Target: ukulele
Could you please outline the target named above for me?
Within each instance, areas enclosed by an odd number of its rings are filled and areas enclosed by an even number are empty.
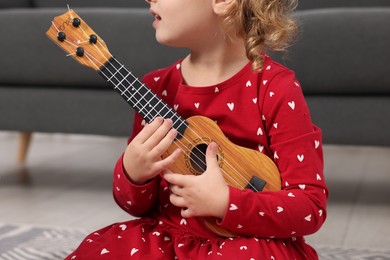
[[[206,170],[205,152],[209,143],[216,142],[218,146],[217,157],[218,164],[225,179],[228,184],[240,189],[250,189],[255,192],[264,191],[277,191],[281,189],[280,175],[277,167],[269,157],[257,151],[236,145],[229,141],[214,121],[202,116],[195,116],[185,119],[178,114],[150,89],[129,71],[110,53],[105,43],[73,10],[68,8],[68,12],[54,18],[46,35],[80,63],[93,69],[112,85],[113,89],[138,113],[148,122],[159,116],[173,121],[173,126],[178,132],[177,137],[165,153],[164,158],[173,152],[179,147],[182,151],[181,158],[169,169],[177,173],[199,175]],[[207,228],[216,234],[223,237],[232,237],[236,236],[233,232],[219,227],[216,223],[217,218],[209,217],[201,218]]]

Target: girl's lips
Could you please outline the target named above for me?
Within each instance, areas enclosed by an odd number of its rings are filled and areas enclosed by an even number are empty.
[[[151,9],[150,8],[150,12],[155,19],[153,23],[153,27],[156,28],[157,28],[157,25],[161,19],[161,18],[156,12]]]
[[[161,17],[155,12],[151,9],[150,8],[150,12],[155,19],[157,20],[161,20]]]

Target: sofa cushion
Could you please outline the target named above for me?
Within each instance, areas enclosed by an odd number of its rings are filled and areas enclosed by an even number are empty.
[[[346,7],[364,7],[385,6],[390,6],[390,1],[388,0],[328,0],[324,1],[312,0],[299,0],[299,2],[298,9],[302,10],[307,9],[321,8]]]
[[[61,7],[66,8],[67,3],[68,4],[73,8],[78,7],[146,7],[150,6],[144,1],[140,0],[69,0],[65,1],[41,0],[32,0],[33,2],[34,7]]]
[[[1,0],[0,3],[0,8],[16,8],[27,7],[31,7],[32,5],[31,0]]]
[[[306,94],[368,94],[373,95],[390,94],[390,28],[389,24],[390,18],[390,8],[335,8],[331,9],[315,9],[296,12],[302,26],[302,31],[296,42],[287,53],[274,55],[275,58],[295,71],[301,83]]]
[[[45,34],[49,28],[54,17],[66,12],[66,10],[55,8],[36,8],[28,10],[23,9],[17,10],[13,9],[0,14],[0,24],[8,24],[0,27],[0,35],[5,35],[13,41],[0,40],[0,48],[5,53],[0,60],[0,84],[7,84],[28,86],[32,85],[49,86],[63,86],[106,87],[107,83],[93,70],[80,65],[72,57],[66,57],[66,53],[50,40]],[[146,9],[134,8],[78,8],[76,11],[80,16],[106,43],[112,54],[125,64],[136,76],[140,77],[152,70],[169,65],[174,62],[186,52],[163,46],[156,42],[152,24],[153,18]],[[18,22],[8,23],[12,20]]]

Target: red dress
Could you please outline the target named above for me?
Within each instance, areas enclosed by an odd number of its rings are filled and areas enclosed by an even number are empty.
[[[118,160],[114,172],[113,194],[116,202],[125,211],[139,219],[110,225],[87,236],[77,249],[66,259],[242,259],[318,259],[314,249],[305,243],[303,236],[316,232],[325,221],[328,192],[324,179],[323,172],[322,136],[319,128],[312,124],[308,108],[304,99],[300,85],[292,71],[273,61],[270,57],[266,56],[263,70],[259,73],[251,72],[251,62],[230,79],[217,85],[204,87],[193,87],[183,84],[180,67],[181,61],[169,67],[152,72],[145,76],[143,82],[160,96],[184,118],[194,115],[203,115],[215,121],[230,140],[235,144],[257,150],[267,155],[275,161],[281,173],[282,190],[278,192],[256,192],[230,187],[229,204],[225,217],[219,222],[220,226],[234,232],[238,236],[234,238],[221,238],[214,235],[195,218],[181,218],[180,209],[169,203],[169,192],[166,181],[159,176],[142,186],[133,185],[127,178],[122,165],[122,157]],[[135,115],[133,137],[141,130],[144,123],[141,116]]]

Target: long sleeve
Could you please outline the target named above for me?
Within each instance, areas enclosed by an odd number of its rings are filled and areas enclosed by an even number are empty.
[[[224,218],[218,224],[222,227],[230,230],[239,235],[268,238],[297,238],[317,231],[325,221],[328,192],[324,179],[323,167],[322,136],[321,130],[313,124],[300,85],[292,71],[266,58],[263,73],[252,73],[249,64],[232,78],[217,85],[199,88],[183,85],[178,63],[166,69],[153,72],[144,78],[144,82],[159,95],[184,118],[196,115],[204,115],[215,121],[229,139],[238,145],[258,150],[273,159],[279,170],[282,184],[281,190],[277,192],[254,192],[249,190],[230,187],[230,195],[228,208]],[[127,179],[123,169],[121,160],[119,160],[115,171],[114,196],[119,205],[132,215],[144,215],[154,208],[159,199],[158,194],[159,179],[154,180],[143,187],[135,186]],[[136,114],[133,133],[138,133],[142,127],[142,119]],[[180,227],[182,220],[178,215],[176,221]]]
[[[133,184],[128,178],[123,165],[123,154],[118,160],[114,170],[113,195],[116,202],[123,210],[134,216],[144,216],[157,208],[160,182],[162,177],[158,176],[144,185],[140,186]],[[144,76],[142,80],[143,83],[154,91],[160,94],[161,90],[158,87],[155,74],[159,72],[151,72]],[[141,131],[145,124],[144,119],[137,113],[135,113],[131,137],[128,140],[128,145],[137,134]]]
[[[67,258],[88,259],[109,258],[126,259],[131,256],[140,259],[174,259],[219,259],[224,257],[230,259],[233,254],[238,259],[318,259],[315,250],[305,243],[303,236],[314,232],[321,226],[326,217],[327,190],[323,176],[323,157],[321,147],[321,131],[313,125],[299,85],[291,71],[267,58],[265,62],[265,70],[261,72],[252,72],[250,62],[233,77],[216,85],[200,87],[185,85],[180,72],[180,61],[169,67],[148,74],[144,82],[183,118],[188,118],[194,115],[203,115],[215,121],[229,140],[235,144],[262,152],[274,160],[279,169],[282,183],[281,192],[256,192],[231,186],[229,190],[229,204],[224,218],[218,221],[219,225],[234,232],[237,237],[224,239],[211,232],[204,224],[204,218],[182,218],[181,209],[170,202],[170,192],[168,183],[159,176],[140,186],[132,184],[123,166],[123,155],[118,159],[114,172],[113,191],[114,197],[119,206],[131,215],[143,218],[109,225],[87,236],[76,251]],[[137,113],[134,122],[133,133],[129,142],[140,132],[145,122]],[[225,163],[229,163],[231,156],[222,157]],[[242,157],[242,164],[250,164],[251,162]]]
[[[309,111],[303,96],[300,85],[291,71],[285,70],[269,78],[263,78],[261,82],[263,85],[260,94],[263,106],[261,110],[263,114],[264,127],[268,138],[268,147],[270,155],[279,168],[282,184],[282,190],[278,192],[263,192],[255,193],[249,190],[240,190],[230,187],[230,202],[226,215],[220,225],[241,235],[275,238],[297,237],[313,233],[318,230],[325,221],[326,214],[327,189],[324,181],[323,170],[322,135],[321,130],[312,124]]]
[[[158,193],[159,183],[161,179],[159,176],[155,178],[143,185],[136,185],[131,182],[128,178],[123,165],[123,154],[118,160],[115,167],[114,171],[113,190],[113,195],[116,202],[121,208],[130,214],[137,217],[144,216],[148,214],[156,206],[158,199]],[[142,118],[136,114],[133,125],[133,133],[127,142],[129,143],[141,129],[141,124]]]

